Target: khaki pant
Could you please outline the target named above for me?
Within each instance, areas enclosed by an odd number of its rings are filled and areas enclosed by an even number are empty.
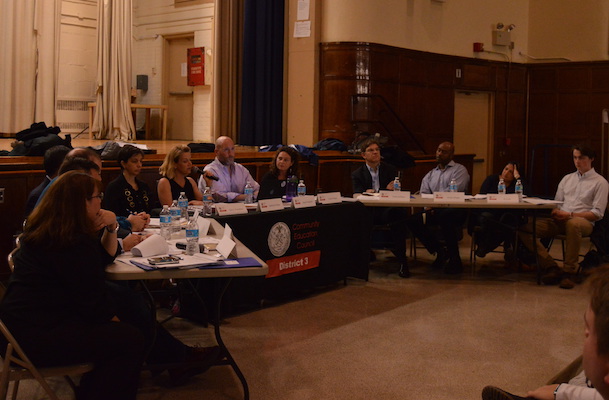
[[[566,234],[565,255],[565,259],[563,265],[563,270],[568,273],[576,273],[579,268],[579,254],[582,237],[588,237],[592,233],[593,227],[592,222],[580,217],[576,217],[563,221],[559,221],[549,218],[538,218],[536,221],[536,234],[538,238],[542,238],[553,237],[558,234]],[[536,247],[540,264],[543,269],[558,266],[554,259],[550,256],[545,248],[539,241],[533,247],[532,238],[532,221],[522,227],[519,233],[519,237],[521,241],[532,253]]]

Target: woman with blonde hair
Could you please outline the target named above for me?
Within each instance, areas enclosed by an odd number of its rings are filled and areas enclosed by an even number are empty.
[[[173,200],[177,200],[181,192],[184,192],[191,205],[202,205],[202,195],[195,181],[189,176],[192,171],[191,152],[189,147],[185,145],[178,145],[171,149],[165,158],[159,170],[160,174],[164,177],[159,180],[157,191],[160,205],[171,205]]]

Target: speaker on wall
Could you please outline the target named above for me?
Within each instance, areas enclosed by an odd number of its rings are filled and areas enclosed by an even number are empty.
[[[148,89],[148,75],[137,75],[136,78],[136,88],[143,91],[147,91]]]

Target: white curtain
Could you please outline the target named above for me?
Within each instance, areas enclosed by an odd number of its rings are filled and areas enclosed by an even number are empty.
[[[55,125],[55,108],[58,68],[59,32],[61,0],[0,0],[0,24],[2,31],[0,38],[0,54],[3,58],[0,64],[0,133],[12,134],[27,128],[34,122],[44,122],[49,126]]]
[[[124,140],[131,140],[135,138],[135,129],[131,113],[131,73],[132,9],[132,0],[98,0],[98,10],[97,87],[96,108],[92,131],[97,139]]]

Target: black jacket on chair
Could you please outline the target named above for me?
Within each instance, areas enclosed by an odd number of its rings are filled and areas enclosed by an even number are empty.
[[[362,193],[369,189],[372,189],[372,177],[365,163],[363,165],[352,173],[352,184],[354,193]],[[379,178],[380,190],[385,190],[388,184],[394,180],[397,175],[397,169],[388,163],[381,162],[379,166]]]

